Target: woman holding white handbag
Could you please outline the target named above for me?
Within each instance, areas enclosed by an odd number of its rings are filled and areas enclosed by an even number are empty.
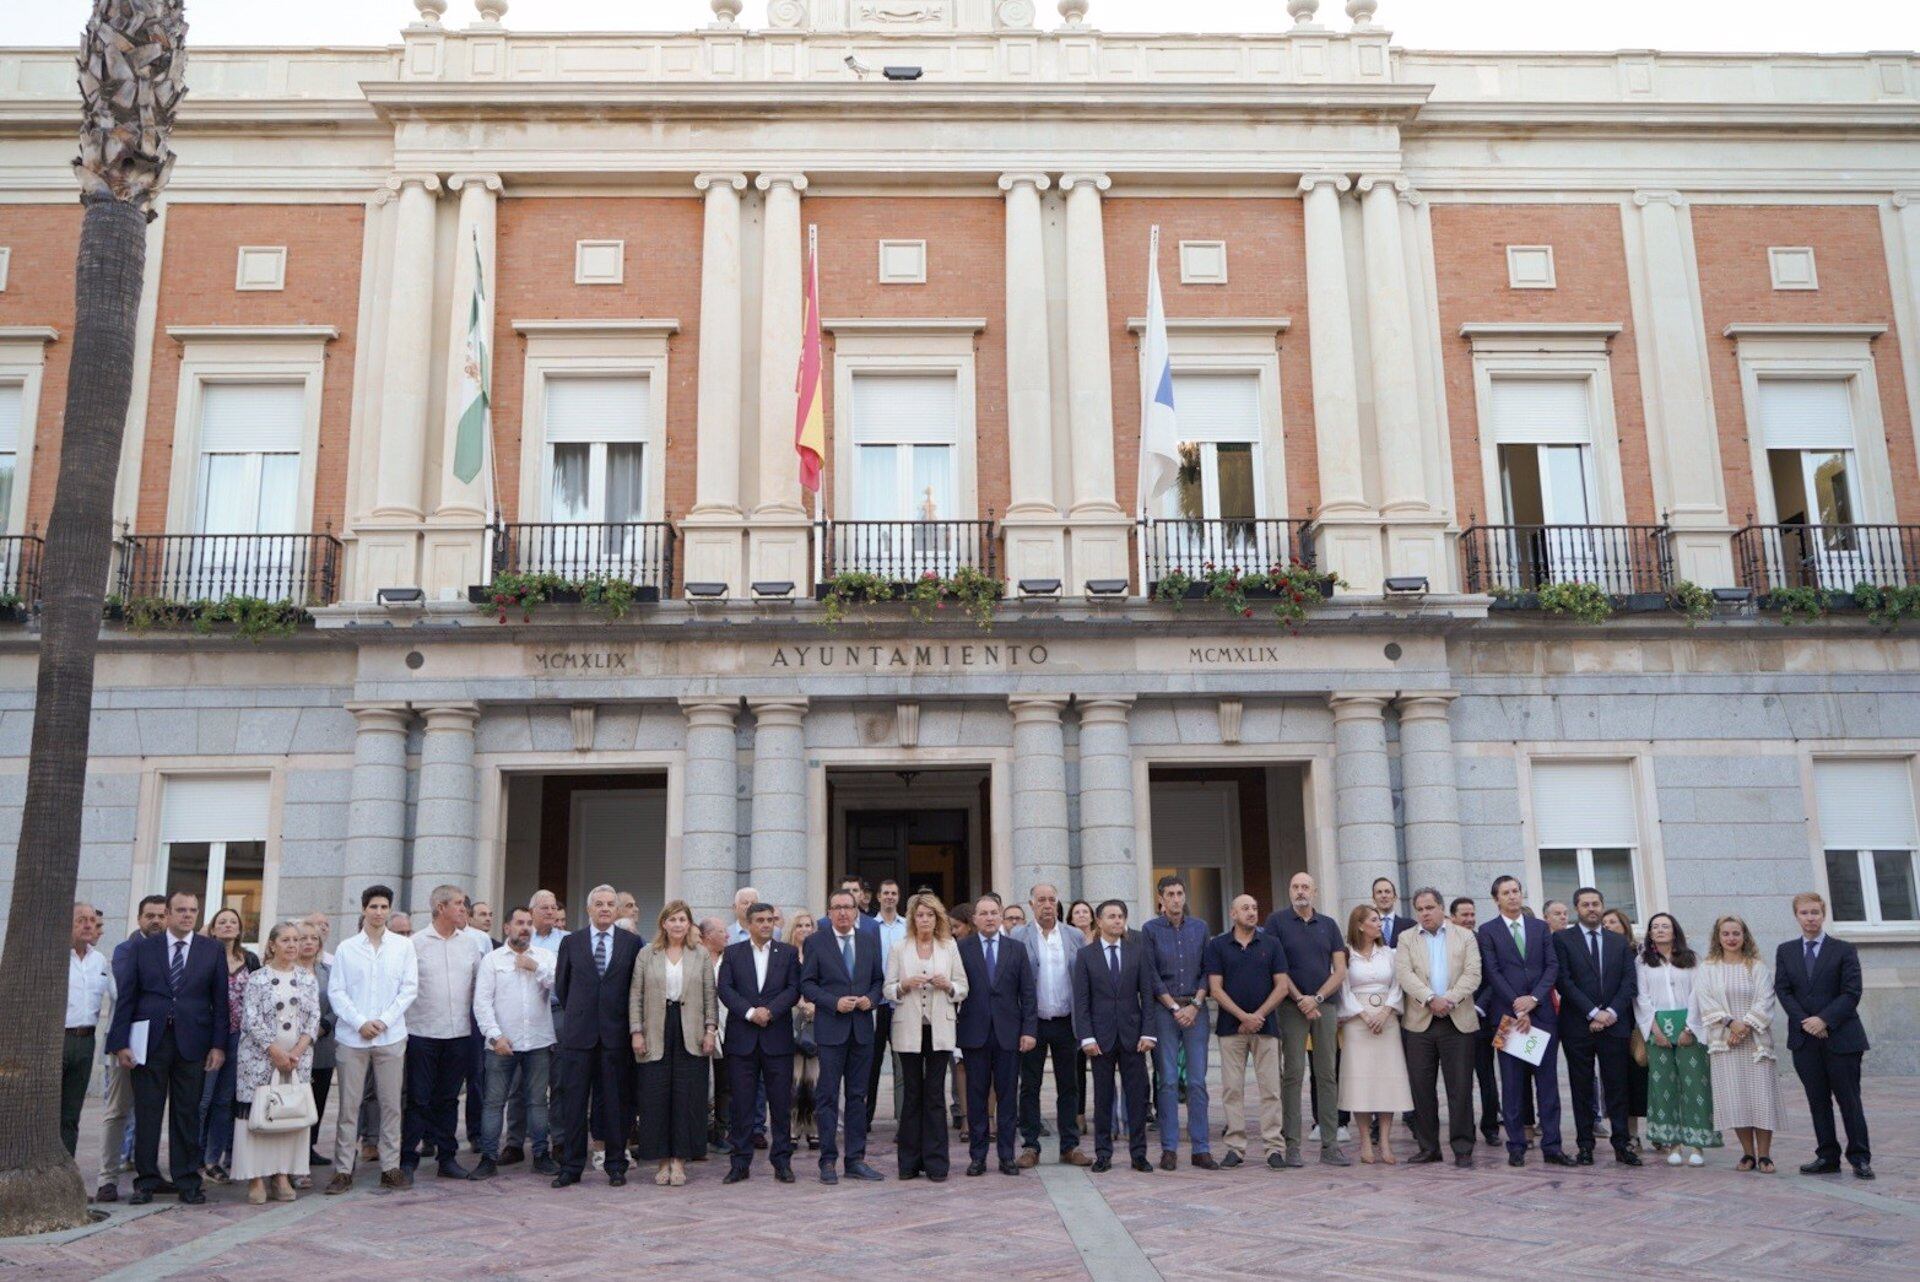
[[[249,978],[237,1055],[236,1094],[248,1110],[236,1130],[231,1175],[235,1181],[249,1180],[248,1202],[259,1205],[268,1199],[267,1180],[273,1179],[273,1200],[292,1201],[296,1196],[289,1177],[310,1173],[308,1133],[316,1112],[311,1087],[312,1050],[320,1022],[319,989],[313,973],[299,965],[299,933],[295,923],[280,923],[271,928],[265,947],[266,963]]]

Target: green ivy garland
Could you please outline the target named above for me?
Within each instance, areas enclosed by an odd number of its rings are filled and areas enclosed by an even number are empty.
[[[1768,593],[1768,604],[1780,612],[1783,623],[1789,625],[1817,620],[1827,614],[1831,607],[1831,595],[1826,590],[1813,587],[1777,587]]]
[[[1310,606],[1324,601],[1323,580],[1298,559],[1275,565],[1267,572],[1244,572],[1238,569],[1220,569],[1208,561],[1197,578],[1182,570],[1170,570],[1157,581],[1155,595],[1180,609],[1190,589],[1199,582],[1207,585],[1206,599],[1238,617],[1251,618],[1255,610],[1249,602],[1249,593],[1268,591],[1273,594],[1271,609],[1275,619],[1294,632],[1305,618]]]
[[[129,632],[142,633],[158,629],[190,628],[201,635],[211,634],[219,625],[230,625],[236,634],[256,644],[267,637],[290,635],[311,618],[306,608],[291,601],[230,594],[219,599],[200,599],[184,602],[158,597],[108,598],[109,608],[118,606]]]
[[[1669,602],[1674,610],[1684,616],[1689,628],[1711,617],[1714,606],[1713,596],[1708,590],[1690,581],[1682,580],[1675,583],[1668,595]]]
[[[1861,583],[1853,589],[1853,598],[1856,604],[1867,611],[1869,620],[1876,625],[1889,630],[1898,626],[1901,621],[1920,612],[1920,585],[1883,586]]]

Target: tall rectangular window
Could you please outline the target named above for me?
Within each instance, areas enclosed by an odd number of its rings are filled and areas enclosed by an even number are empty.
[[[842,531],[835,564],[909,580],[927,572],[952,574],[962,548],[972,546],[954,528],[935,524],[970,519],[972,514],[959,510],[959,385],[954,374],[859,373],[853,375],[850,412],[853,447],[852,521],[888,524]]]
[[[1565,762],[1536,760],[1532,764],[1532,802],[1542,881],[1535,904],[1557,898],[1571,905],[1574,892],[1583,885],[1600,889],[1608,905],[1622,909],[1632,919],[1639,922],[1639,826],[1631,769],[1627,762]]]
[[[24,388],[18,383],[0,385],[0,535],[15,533],[10,521],[16,480],[20,432],[23,414]]]
[[[650,436],[650,390],[647,376],[555,377],[545,380],[545,424],[548,464],[548,517],[549,521],[618,524],[645,521],[646,445]]]
[[[1281,525],[1261,522],[1267,516],[1259,374],[1252,372],[1174,371],[1174,393],[1182,439],[1176,484],[1162,495],[1158,515],[1162,524],[1155,537],[1167,567],[1199,578],[1211,566],[1262,573],[1289,554]]]
[[[214,535],[290,534],[297,532],[302,441],[306,415],[305,383],[220,383],[205,383],[201,388],[196,532]]]
[[[1492,405],[1489,417],[1495,437],[1506,523],[1513,527],[1492,553],[1507,560],[1508,581],[1526,584],[1573,581],[1607,581],[1608,548],[1589,528],[1595,523],[1596,497],[1589,380],[1584,378],[1496,378],[1491,381]]]
[[[1758,381],[1759,417],[1778,527],[1769,555],[1775,560],[1774,572],[1790,583],[1815,583],[1844,591],[1871,576],[1861,555],[1858,501],[1858,472],[1850,380],[1766,378]]]
[[[157,881],[163,894],[185,889],[201,897],[203,924],[220,908],[232,907],[242,915],[242,939],[256,942],[263,934],[270,777],[258,774],[172,776],[164,779]]]
[[[1905,759],[1827,760],[1814,763],[1819,834],[1826,868],[1831,911],[1834,921],[1872,924],[1920,921],[1920,874],[1916,870],[1916,821],[1910,762]]]

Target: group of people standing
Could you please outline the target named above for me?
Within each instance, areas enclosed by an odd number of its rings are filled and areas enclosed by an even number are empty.
[[[949,1105],[965,1121],[966,1175],[1017,1174],[1040,1161],[1042,1137],[1056,1136],[1059,1161],[1108,1171],[1123,1132],[1132,1168],[1150,1172],[1148,1123],[1158,1127],[1161,1170],[1178,1168],[1183,1107],[1189,1164],[1207,1170],[1245,1165],[1253,1111],[1269,1168],[1299,1167],[1315,1138],[1323,1164],[1350,1165],[1343,1137],[1357,1136],[1361,1163],[1395,1164],[1394,1121],[1411,1124],[1414,1165],[1444,1162],[1439,1093],[1447,1096],[1446,1146],[1457,1166],[1473,1166],[1476,1077],[1486,1142],[1502,1127],[1509,1164],[1588,1165],[1602,1137],[1622,1165],[1642,1165],[1640,1135],[1672,1165],[1695,1165],[1732,1130],[1743,1171],[1773,1172],[1778,1024],[1809,1098],[1818,1148],[1802,1172],[1873,1174],[1861,1095],[1860,963],[1851,945],[1828,935],[1818,894],[1794,897],[1799,934],[1767,966],[1740,917],[1719,917],[1701,958],[1670,913],[1655,913],[1636,942],[1632,923],[1591,886],[1534,916],[1515,877],[1493,882],[1494,916],[1478,924],[1474,901],[1420,888],[1406,918],[1386,877],[1340,926],[1317,910],[1314,880],[1302,872],[1264,923],[1253,896],[1238,896],[1219,935],[1190,913],[1182,877],[1159,880],[1156,916],[1133,929],[1124,901],[1061,906],[1058,888],[1042,882],[1020,906],[986,893],[962,909],[885,882],[873,916],[857,878],[831,893],[823,925],[800,913],[788,942],[777,937],[775,908],[744,888],[731,925],[671,901],[643,939],[629,898],[601,885],[586,897],[587,926],[568,934],[549,891],[503,917],[499,942],[470,920],[477,906],[451,884],[432,891],[428,929],[399,935],[388,886],[364,889],[359,932],[327,955],[324,916],[272,925],[258,960],[240,945],[239,915],[222,909],[202,935],[191,891],[142,901],[139,928],[107,964],[98,952],[99,913],[76,904],[61,1125],[72,1150],[99,1020],[107,1017],[108,1121],[100,1198],[109,1200],[130,1095],[137,1204],[165,1191],[201,1203],[203,1179],[246,1181],[250,1201],[291,1200],[317,1164],[333,1166],[328,1194],[352,1188],[357,1160],[376,1157],[384,1187],[409,1188],[422,1159],[450,1179],[485,1179],[526,1158],[559,1189],[579,1182],[593,1162],[619,1187],[634,1160],[654,1163],[656,1185],[678,1187],[724,1129],[728,1184],[746,1180],[761,1149],[781,1182],[794,1180],[796,1082],[804,1092],[821,1181],[884,1179],[865,1159],[883,1057],[894,1056],[898,1179],[949,1177]],[[257,1129],[248,1122],[257,1092],[294,1081],[339,1104],[330,1159],[313,1130]],[[1214,1045],[1222,1059],[1224,1154],[1215,1159],[1207,1079]],[[1562,1056],[1570,1077],[1576,1152],[1565,1152],[1557,1080]],[[1058,1105],[1053,1129],[1042,1123],[1039,1098],[1050,1058]],[[473,1166],[462,1163],[456,1131],[463,1088]],[[157,1160],[162,1116],[170,1119],[168,1179]],[[1303,1136],[1303,1094],[1316,1124]]]

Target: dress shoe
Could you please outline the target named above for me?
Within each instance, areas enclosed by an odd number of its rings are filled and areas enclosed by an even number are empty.
[[[1172,1150],[1162,1150],[1159,1162],[1159,1168],[1164,1171],[1175,1171],[1178,1165],[1177,1153]]]
[[[573,1186],[580,1182],[580,1175],[569,1171],[561,1171],[551,1182],[551,1187],[557,1189]]]
[[[383,1171],[380,1176],[379,1183],[382,1188],[393,1190],[404,1190],[410,1186],[404,1172],[397,1168],[392,1170]],[[345,1192],[344,1188],[339,1191]]]
[[[467,1180],[471,1178],[471,1173],[469,1169],[461,1165],[456,1158],[448,1158],[438,1164],[437,1173],[440,1178],[456,1180]]]
[[[807,1137],[807,1147],[809,1151],[818,1151],[820,1147],[820,1138],[816,1135]]]
[[[776,1166],[774,1170],[774,1176],[778,1182],[789,1184],[794,1183],[796,1178],[790,1166]]]
[[[1091,1165],[1091,1160],[1079,1148],[1074,1148],[1063,1151],[1060,1156],[1060,1163],[1074,1166],[1085,1167]]]
[[[113,1203],[119,1201],[119,1192],[116,1183],[110,1181],[100,1185],[94,1199],[98,1203]]]
[[[1034,1167],[1038,1163],[1040,1154],[1038,1149],[1024,1148],[1017,1160],[1020,1168],[1027,1169]]]
[[[1470,1169],[1474,1166],[1474,1162],[1471,1156],[1467,1154],[1457,1154],[1454,1159],[1456,1167],[1461,1168]]]
[[[1594,1164],[1594,1157],[1591,1150],[1582,1149],[1578,1151],[1574,1160],[1576,1165],[1583,1166],[1590,1166]]]
[[[1804,1175],[1814,1175],[1837,1174],[1841,1169],[1840,1164],[1837,1160],[1831,1161],[1817,1159],[1799,1167],[1799,1172]]]
[[[493,1159],[483,1156],[471,1172],[469,1178],[476,1181],[494,1178],[498,1172],[497,1165]]]
[[[525,1160],[525,1153],[522,1147],[516,1146],[507,1146],[502,1149],[497,1162],[497,1166],[505,1166],[517,1164]]]
[[[1018,1176],[1020,1173],[1020,1168],[1017,1162],[1004,1161],[999,1164],[1000,1174],[1011,1176]]]
[[[729,1185],[742,1182],[749,1178],[749,1170],[741,1168],[731,1168],[722,1180],[723,1185]]]
[[[1615,1164],[1632,1167],[1638,1167],[1643,1166],[1642,1158],[1630,1149],[1620,1149],[1615,1151]]]
[[[153,1200],[153,1195],[151,1191],[140,1189],[136,1189],[129,1198],[129,1205],[139,1206],[150,1204]]]
[[[360,1157],[363,1162],[376,1162],[379,1158],[379,1151],[377,1145],[363,1141],[360,1147]]]
[[[608,1183],[610,1187],[625,1187],[627,1180],[625,1168],[608,1173]]]
[[[839,1183],[839,1175],[833,1168],[822,1166],[819,1172],[819,1180],[822,1184],[835,1185]]]
[[[1235,1169],[1242,1165],[1244,1161],[1242,1155],[1236,1152],[1229,1151],[1218,1163],[1219,1169]]]
[[[884,1177],[875,1169],[863,1160],[856,1160],[846,1163],[845,1174],[849,1178],[866,1182],[884,1181]]]
[[[1497,1131],[1491,1130],[1484,1130],[1482,1134],[1484,1142],[1487,1146],[1496,1146],[1499,1142],[1499,1135]]]
[[[1104,1157],[1100,1157],[1093,1160],[1090,1170],[1095,1173],[1104,1173],[1111,1170],[1111,1162],[1109,1158]]]
[[[948,1177],[946,1173],[930,1173],[927,1174],[927,1179],[932,1183],[944,1183]]]
[[[352,1187],[352,1175],[345,1172],[336,1172],[323,1192],[327,1195],[338,1195],[348,1192]]]
[[[398,1187],[404,1190],[411,1190],[414,1186],[414,1169],[409,1167],[400,1167],[398,1171]]]
[[[1856,1178],[1869,1181],[1876,1178],[1869,1162],[1861,1162],[1853,1165],[1853,1173]]]
[[[975,1177],[984,1175],[986,1171],[986,1164],[984,1160],[971,1160],[965,1172],[968,1177]]]
[[[531,1164],[531,1168],[535,1173],[548,1175],[557,1174],[558,1166],[549,1155],[541,1155],[535,1157]]]
[[[1196,1169],[1209,1170],[1217,1170],[1219,1165],[1210,1153],[1193,1154],[1190,1160],[1190,1165]]]
[[[1418,1152],[1407,1161],[1409,1165],[1433,1164],[1443,1161],[1442,1155],[1436,1151]]]
[[[152,1187],[151,1191],[156,1195],[173,1196],[177,1195],[179,1191],[178,1187],[170,1181],[163,1181]]]
[[[923,1172],[918,1170],[912,1171],[900,1171],[897,1177],[900,1181],[907,1181],[922,1178]]]
[[[181,1205],[200,1205],[206,1203],[206,1197],[203,1191],[198,1188],[183,1189],[177,1197]]]
[[[1563,1152],[1543,1153],[1543,1162],[1549,1165],[1565,1167],[1572,1167],[1576,1165],[1575,1159],[1569,1157]]]
[[[1266,1161],[1267,1168],[1278,1171],[1286,1169],[1288,1164],[1285,1155],[1280,1152],[1273,1152],[1268,1154]]]
[[[317,1149],[310,1149],[310,1166],[331,1166],[330,1159],[321,1154]]]
[[[1135,1171],[1145,1173],[1151,1173],[1154,1168],[1152,1163],[1144,1157],[1132,1158],[1132,1167]]]
[[[1522,1152],[1509,1152],[1507,1162],[1510,1167],[1522,1167],[1525,1163],[1525,1158],[1523,1150]]]
[[[755,1150],[766,1150],[768,1147],[768,1141],[766,1135],[755,1135],[752,1139],[752,1145]]]

